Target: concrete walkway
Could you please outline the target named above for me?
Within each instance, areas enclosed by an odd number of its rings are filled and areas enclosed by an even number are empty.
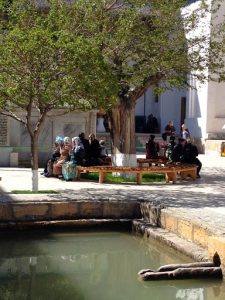
[[[54,178],[46,178],[40,174],[39,179],[39,190],[54,190],[59,192],[59,194],[43,195],[22,195],[8,194],[13,190],[27,190],[31,189],[31,173],[30,169],[18,168],[0,168],[0,176],[2,179],[0,182],[0,202],[23,201],[59,201],[82,200],[102,200],[106,199],[127,200],[147,200],[164,205],[168,211],[179,214],[185,218],[197,223],[206,228],[225,238],[225,190],[224,186],[225,166],[225,158],[217,156],[201,155],[199,157],[203,165],[201,173],[201,178],[195,181],[189,180],[183,181],[179,181],[175,184],[157,183],[150,183],[139,185],[135,183],[111,184],[100,184],[96,182],[88,182],[85,180],[69,182]]]

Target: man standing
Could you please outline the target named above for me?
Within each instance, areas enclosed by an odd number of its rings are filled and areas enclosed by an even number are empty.
[[[146,159],[156,159],[160,156],[158,156],[159,149],[159,145],[158,143],[154,141],[155,137],[155,135],[150,135],[150,137],[147,143],[146,144]]]

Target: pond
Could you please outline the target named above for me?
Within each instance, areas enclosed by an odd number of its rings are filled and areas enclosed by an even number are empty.
[[[203,280],[150,281],[145,282],[138,279],[138,271],[145,268],[157,269],[161,265],[171,263],[188,262],[192,260],[153,240],[146,240],[142,237],[127,232],[107,231],[87,232],[63,231],[24,231],[26,232],[2,233],[0,237],[0,300],[20,300],[24,299],[39,300],[135,300],[170,300],[174,299],[205,300],[224,299],[225,291],[225,285],[223,281]]]

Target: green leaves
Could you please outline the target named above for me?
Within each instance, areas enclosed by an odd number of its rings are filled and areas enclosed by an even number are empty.
[[[221,68],[223,62],[220,57],[224,54],[224,28],[218,25],[211,42],[207,34],[195,35],[193,31],[209,10],[205,3],[196,11],[189,13],[183,9],[187,2],[183,0],[135,0],[118,1],[106,0],[98,0],[94,1],[84,0],[69,2],[65,0],[52,0],[38,3],[32,0],[8,1],[0,0],[0,77],[0,98],[10,100],[23,107],[27,107],[31,103],[43,111],[65,106],[80,109],[88,109],[102,107],[108,110],[119,96],[136,97],[150,86],[157,87],[162,83],[164,88],[181,87],[187,86],[186,75],[193,70],[200,80],[206,79],[205,69],[210,66],[212,72],[223,78]],[[207,51],[210,42],[211,51]],[[213,56],[218,58],[212,60]]]
[[[2,29],[0,37],[0,99],[4,98],[25,109],[35,106],[38,110],[43,112],[51,109],[65,106],[77,109],[89,109],[96,108],[103,105],[104,101],[108,98],[114,98],[117,93],[117,87],[110,69],[104,58],[99,51],[99,44],[95,43],[93,39],[84,38],[79,32],[72,32],[68,25],[75,21],[69,18],[74,15],[70,14],[71,9],[66,1],[48,1],[48,5],[44,7],[36,7],[33,1],[14,1],[7,13],[7,29]],[[80,23],[75,23],[76,27],[80,27]],[[0,24],[5,23],[5,18]],[[109,101],[106,106],[110,106]]]

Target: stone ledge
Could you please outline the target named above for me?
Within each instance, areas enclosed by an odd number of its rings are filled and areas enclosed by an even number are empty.
[[[215,252],[217,252],[219,254],[221,261],[223,269],[225,269],[225,237],[221,237],[211,236],[213,237],[209,237],[208,246],[208,257],[211,258],[212,258]]]
[[[74,220],[85,219],[122,219],[126,218],[130,219],[139,218],[141,217],[140,209],[140,205],[138,202],[130,201],[94,201],[91,200],[87,201],[72,201],[64,202],[66,201],[48,202],[44,201],[40,202],[20,202],[0,203],[0,222],[9,222],[32,221],[52,221],[74,219]]]
[[[46,221],[30,221],[10,222],[4,223],[6,222],[0,222],[0,229],[12,229],[19,230],[37,228],[61,228],[65,227],[84,228],[89,228],[93,229],[97,227],[101,227],[101,229],[108,228],[113,228],[128,229],[130,230],[132,226],[132,220],[130,219],[80,219],[78,220],[68,220]]]
[[[220,257],[223,270],[225,270],[225,237],[220,236],[221,233],[205,226],[199,222],[195,219],[186,218],[184,213],[176,213],[175,209],[171,210],[167,210],[161,209],[160,212],[155,210],[155,208],[148,205],[143,204],[144,208],[142,211],[144,217],[144,221],[138,225],[140,227],[139,231],[145,231],[152,236],[160,240],[173,247],[173,243],[166,240],[164,236],[164,230],[167,236],[171,234],[177,236],[177,240],[182,239],[181,241],[186,241],[197,247],[204,250],[204,255],[210,259],[212,259],[213,256],[217,251]],[[180,247],[176,249],[183,253],[187,255],[186,251],[190,252],[189,251],[187,244],[184,248]],[[147,223],[156,226],[147,230],[145,227]],[[182,242],[182,246],[186,244]],[[195,252],[193,255],[196,256]],[[156,220],[154,222],[151,220]]]
[[[207,250],[191,242],[184,239],[169,231],[165,229],[153,226],[150,225],[141,220],[134,220],[133,223],[133,230],[147,237],[147,238],[151,237],[171,247],[181,253],[197,261],[207,261],[208,259],[207,254]]]
[[[213,232],[207,228],[205,228],[199,224],[194,223],[193,221],[178,215],[175,215],[174,212],[169,212],[161,210],[161,227],[166,229],[170,231],[187,240],[197,244],[198,245],[205,248],[208,248],[208,241],[209,237],[213,235]]]

